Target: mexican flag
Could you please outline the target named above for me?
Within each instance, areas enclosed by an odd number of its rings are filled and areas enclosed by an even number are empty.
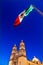
[[[30,7],[25,10],[19,14],[15,21],[14,22],[14,26],[18,26],[22,21],[24,17],[28,15],[34,8],[31,4]]]

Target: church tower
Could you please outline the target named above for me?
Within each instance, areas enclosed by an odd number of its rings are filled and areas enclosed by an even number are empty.
[[[25,46],[23,40],[21,40],[20,45],[19,52],[19,56],[25,56],[26,58],[26,53]]]
[[[10,58],[9,65],[17,65],[17,61],[18,53],[16,45],[15,44],[12,50],[12,52]]]
[[[18,61],[18,65],[28,65],[27,61],[26,54],[25,46],[23,40],[21,40],[19,50],[19,56]]]

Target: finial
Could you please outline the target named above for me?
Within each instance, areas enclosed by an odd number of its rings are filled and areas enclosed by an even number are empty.
[[[16,45],[15,43],[13,49],[17,49]]]
[[[14,44],[14,47],[16,47],[16,44]]]
[[[23,42],[23,40],[20,41]]]
[[[34,58],[36,58],[35,55]]]

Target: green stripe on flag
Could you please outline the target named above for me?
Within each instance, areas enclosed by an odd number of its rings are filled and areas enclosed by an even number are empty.
[[[26,8],[25,14],[26,16],[34,9],[32,5],[30,5],[30,6],[27,10]]]

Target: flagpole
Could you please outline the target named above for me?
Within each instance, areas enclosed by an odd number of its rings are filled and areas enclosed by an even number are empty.
[[[32,5],[37,12],[43,16],[43,12],[38,9],[38,8],[33,5]]]

